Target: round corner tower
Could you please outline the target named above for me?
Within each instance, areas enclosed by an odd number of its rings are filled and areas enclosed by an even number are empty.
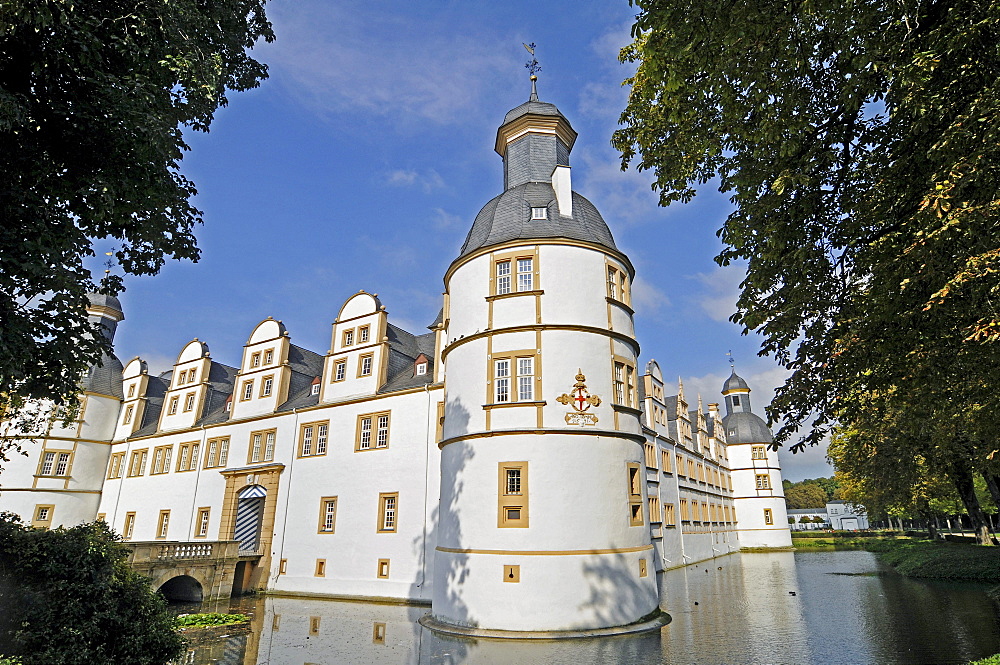
[[[766,423],[751,410],[749,385],[734,370],[722,387],[727,413],[723,420],[732,479],[738,534],[742,548],[788,548],[792,546],[783,489],[780,465],[777,452],[771,449],[772,435]]]
[[[579,630],[631,624],[658,606],[645,494],[642,441],[637,396],[637,354],[629,292],[634,270],[627,257],[617,249],[606,223],[591,202],[571,189],[569,157],[577,133],[554,105],[539,101],[533,87],[530,100],[508,112],[497,134],[496,149],[503,159],[504,191],[480,210],[457,258],[446,273],[445,343],[446,411],[441,448],[441,491],[432,614],[437,621],[476,628],[521,631]]]

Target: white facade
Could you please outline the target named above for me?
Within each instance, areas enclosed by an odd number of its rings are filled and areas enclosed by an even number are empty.
[[[518,631],[576,630],[628,624],[657,609],[657,572],[731,553],[743,546],[782,546],[788,534],[777,459],[772,451],[758,461],[755,447],[729,435],[717,405],[690,407],[683,393],[668,397],[657,361],[639,372],[630,293],[634,270],[592,205],[571,189],[568,155],[576,135],[557,109],[533,99],[509,113],[498,135],[497,149],[504,158],[506,191],[479,213],[461,254],[447,270],[442,314],[419,336],[393,326],[377,297],[362,291],[348,298],[335,317],[329,350],[321,354],[296,346],[280,321],[265,319],[250,332],[236,368],[214,361],[207,343],[195,339],[180,350],[172,370],[153,377],[139,357],[119,368],[109,387],[84,393],[79,422],[69,429],[53,428],[27,458],[15,458],[4,470],[0,505],[45,528],[103,519],[128,540],[193,543],[232,539],[260,557],[247,579],[251,587],[285,593],[430,602],[436,620],[472,627]],[[92,311],[113,330],[122,313],[105,302]],[[754,473],[770,473],[769,491],[753,490]]]

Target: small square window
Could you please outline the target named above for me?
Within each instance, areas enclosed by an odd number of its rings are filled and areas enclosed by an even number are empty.
[[[547,207],[532,207],[531,209],[532,217],[531,215],[532,220],[547,220]]]
[[[416,370],[415,374],[418,376],[422,375],[426,375],[427,371],[427,363],[420,363],[416,365]]]

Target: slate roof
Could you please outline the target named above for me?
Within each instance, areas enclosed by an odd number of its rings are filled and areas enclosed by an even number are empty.
[[[547,182],[527,182],[509,189],[486,204],[477,215],[459,254],[460,257],[482,248],[512,240],[544,238],[564,238],[592,242],[617,250],[610,230],[595,206],[580,194],[573,192],[573,216],[567,217],[560,216],[553,186]],[[531,207],[546,207],[548,211],[548,220],[531,220]]]
[[[158,376],[149,376],[145,395],[146,403],[141,426],[128,438],[134,438],[149,435],[156,434],[160,414],[162,410],[165,394],[171,380],[173,370],[165,372]]]
[[[122,377],[123,367],[122,363],[115,355],[104,353],[98,365],[92,365],[79,383],[82,390],[123,399],[123,381]]]
[[[390,352],[386,383],[377,392],[382,394],[429,384],[433,382],[433,371],[435,336],[434,332],[421,335],[414,335],[392,324],[387,324],[387,334],[390,344]],[[428,372],[423,375],[414,375],[414,362],[422,352],[428,360]]]
[[[565,117],[554,104],[543,102],[536,100],[529,100],[507,112],[502,124],[504,125],[524,115],[530,114],[556,116]]]
[[[93,293],[88,293],[87,295],[90,306],[107,307],[113,309],[119,312],[123,312],[121,304],[117,297]]]
[[[721,391],[724,393],[731,390],[744,390],[749,391],[750,389],[746,381],[737,375],[733,369],[731,376],[725,381]]]
[[[723,427],[725,428],[727,444],[758,443],[770,444],[773,440],[771,432],[766,423],[758,416],[751,412],[737,412],[726,416],[723,420]]]

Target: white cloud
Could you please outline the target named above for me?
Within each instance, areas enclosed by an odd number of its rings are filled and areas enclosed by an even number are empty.
[[[450,213],[441,208],[435,208],[432,220],[434,227],[439,230],[443,230],[461,228],[465,220],[462,216]]]
[[[587,193],[587,197],[593,201],[606,219],[611,220],[613,226],[617,224],[631,225],[655,219],[661,220],[667,216],[675,213],[675,207],[670,210],[658,207],[658,196],[651,188],[652,176],[648,173],[641,173],[633,168],[622,172],[619,155],[609,147],[599,151],[585,148],[573,153],[577,163],[581,163],[582,185],[573,188]]]
[[[171,370],[176,360],[176,356],[168,356],[158,352],[150,352],[148,353],[140,353],[139,356],[147,365],[148,374],[151,376],[157,376],[167,371]],[[177,349],[179,354],[181,349]],[[127,365],[128,360],[124,361]]]
[[[604,76],[600,79],[586,83],[580,90],[578,109],[582,115],[604,119],[615,124],[628,101],[629,88],[621,86],[623,81],[634,73],[636,66],[632,63],[619,63],[618,58],[620,50],[631,42],[631,21],[614,26],[591,42],[591,49],[605,65],[602,67]]]
[[[651,283],[638,276],[633,280],[631,293],[632,295],[632,303],[635,309],[643,311],[648,314],[658,312],[661,308],[670,306],[670,300],[664,292]]]
[[[401,169],[392,171],[387,174],[385,179],[387,184],[394,186],[417,186],[428,192],[445,186],[445,181],[436,170],[430,169],[422,173],[415,170],[404,170]]]
[[[268,10],[280,39],[266,49],[265,59],[286,81],[286,91],[321,115],[361,113],[423,122],[450,123],[464,119],[493,89],[499,77],[511,71],[507,50],[500,46],[501,35],[483,30],[477,35],[465,26],[460,30],[444,22],[398,17],[375,6],[356,3],[323,3],[321,12],[311,3],[287,3]]]
[[[730,316],[736,312],[736,303],[741,291],[740,284],[745,277],[745,268],[739,265],[732,265],[724,267],[719,267],[708,273],[698,273],[693,276],[703,287],[700,293],[696,294],[699,306],[712,320],[722,322],[728,321]]]

